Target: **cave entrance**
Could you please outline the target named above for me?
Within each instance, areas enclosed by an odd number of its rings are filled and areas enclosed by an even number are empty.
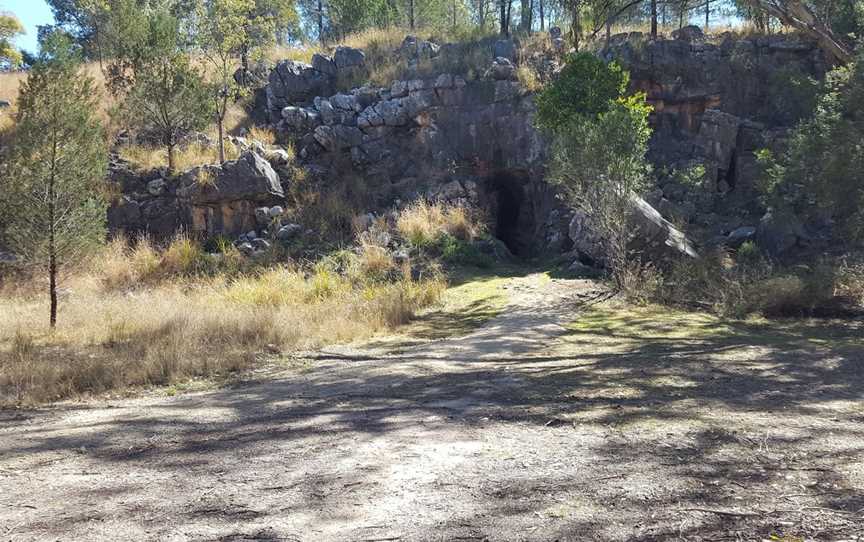
[[[494,227],[493,234],[504,243],[515,256],[525,257],[530,256],[532,251],[531,240],[534,232],[533,223],[533,216],[527,195],[529,180],[527,174],[509,171],[497,173],[489,178],[486,184],[487,192],[489,199],[490,219],[490,226]]]

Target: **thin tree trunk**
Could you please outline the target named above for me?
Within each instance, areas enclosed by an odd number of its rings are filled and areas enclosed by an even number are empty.
[[[545,0],[539,0],[539,8],[540,28],[541,32],[546,30],[545,29],[545,21],[544,4]]]
[[[580,10],[581,6],[580,0],[575,0],[572,5],[571,24],[571,37],[574,49],[579,53],[580,46],[581,24]]]
[[[657,36],[657,0],[651,0],[650,4],[651,16],[651,37],[656,40]]]
[[[520,17],[520,26],[522,32],[530,33],[531,28],[530,27],[531,23],[530,19],[531,11],[531,0],[521,0],[520,4],[521,8]]]
[[[709,26],[710,4],[710,0],[705,0],[705,22],[704,31],[707,33]]]
[[[56,232],[56,175],[58,144],[58,138],[55,125],[54,130],[52,133],[52,144],[51,169],[48,181],[48,192],[49,254],[49,297],[50,301],[49,318],[49,325],[52,330],[55,329],[57,320],[57,255]],[[56,110],[54,110],[54,118],[56,123]]]
[[[317,5],[318,24],[319,40],[323,48],[325,44],[324,28],[323,15],[323,0],[318,0]]]
[[[168,143],[167,147],[168,151],[168,166],[169,174],[173,175],[175,171],[175,145],[176,145],[173,141]]]
[[[54,178],[53,173],[49,182],[49,200],[48,204],[49,234],[49,284],[50,314],[49,318],[50,326],[52,330],[56,327],[58,302],[57,297],[57,261],[56,248],[55,225],[55,216],[56,212],[55,203],[55,197]]]
[[[224,115],[220,115],[217,121],[218,129],[218,140],[219,158],[221,164],[225,162],[224,134]]]
[[[452,5],[452,27],[454,31],[456,30],[457,22],[457,5],[456,0],[453,0]]]
[[[409,0],[409,24],[412,31],[415,29],[415,0]]]
[[[612,25],[611,18],[607,18],[605,22],[605,48],[608,49],[610,45],[611,37],[611,27]]]

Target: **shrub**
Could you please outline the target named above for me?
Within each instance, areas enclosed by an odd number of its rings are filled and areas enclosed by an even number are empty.
[[[443,261],[450,264],[467,265],[475,266],[481,268],[491,268],[494,264],[494,260],[491,256],[480,251],[476,244],[456,237],[448,233],[444,233],[439,236],[437,243]]]
[[[836,221],[839,234],[856,241],[864,240],[864,214],[861,210],[864,202],[864,186],[861,182],[861,172],[864,168],[864,154],[860,142],[864,134],[861,120],[864,116],[864,63],[861,56],[848,66],[838,67],[828,75],[823,90],[819,96],[813,116],[798,125],[791,133],[786,151],[775,157],[766,152],[760,154],[764,178],[760,183],[766,202],[777,207],[791,206],[798,216],[823,219],[828,216]]]
[[[624,95],[629,81],[629,73],[613,62],[608,64],[593,54],[582,52],[568,55],[565,60],[566,64],[554,84],[550,85],[536,97],[538,123],[543,129],[553,132],[586,118],[591,119],[609,110],[617,99]]]

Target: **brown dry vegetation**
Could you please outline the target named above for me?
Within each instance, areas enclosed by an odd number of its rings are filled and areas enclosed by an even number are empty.
[[[46,305],[37,279],[5,284],[0,299],[0,404],[36,403],[133,387],[167,384],[197,376],[216,377],[251,366],[265,352],[274,353],[358,339],[407,322],[417,310],[436,301],[445,284],[438,275],[413,281],[409,274],[382,279],[381,266],[366,249],[348,269],[337,271],[325,261],[308,268],[291,265],[274,265],[255,268],[230,249],[219,255],[207,255],[197,244],[181,236],[165,249],[158,249],[145,240],[130,247],[122,240],[113,242],[86,268],[65,279],[57,331],[48,332]]]
[[[136,171],[143,172],[150,171],[167,166],[167,149],[159,146],[132,144],[119,147],[119,154],[122,159],[128,162]],[[194,167],[202,165],[219,163],[219,155],[217,146],[195,143],[178,147],[175,151],[175,166],[178,171],[185,171]],[[226,160],[236,159],[240,153],[239,148],[227,141],[225,145]]]

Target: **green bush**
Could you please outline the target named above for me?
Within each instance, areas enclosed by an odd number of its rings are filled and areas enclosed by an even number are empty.
[[[812,115],[819,97],[820,83],[794,66],[785,66],[772,72],[769,78],[768,84],[767,101],[761,115],[774,123],[790,126]]]
[[[764,151],[758,154],[763,170],[762,180],[759,185],[766,203],[776,207],[788,206],[801,217],[815,219],[832,218],[838,226],[837,233],[848,239],[859,241],[864,240],[864,149],[861,142],[864,137],[864,63],[860,57],[850,65],[835,69],[828,76],[812,117],[799,124],[791,133],[786,152],[776,156]]]
[[[536,98],[538,122],[543,129],[554,132],[579,120],[594,117],[609,110],[618,98],[623,96],[629,82],[629,74],[614,62],[608,64],[592,54],[583,52],[568,55],[565,60],[566,64],[555,82],[538,94]]]
[[[440,250],[442,260],[446,263],[460,265],[469,265],[485,269],[490,268],[495,264],[494,260],[491,256],[480,251],[476,244],[458,238],[448,233],[444,233],[437,238],[436,243],[438,250]]]

